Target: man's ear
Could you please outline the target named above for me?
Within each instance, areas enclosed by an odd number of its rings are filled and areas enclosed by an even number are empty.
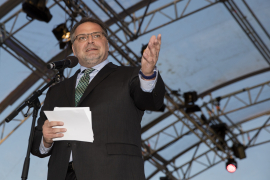
[[[108,52],[110,47],[108,40],[107,41],[107,44]]]
[[[73,45],[72,46],[73,55],[76,56]]]

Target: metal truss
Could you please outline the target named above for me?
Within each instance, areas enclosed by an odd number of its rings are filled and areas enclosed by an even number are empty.
[[[0,19],[2,19],[2,17],[3,17],[15,7],[23,1],[21,0],[11,0],[7,1],[0,6]]]
[[[183,18],[211,6],[216,4],[219,2],[223,2],[225,6],[232,15],[236,21],[247,35],[251,41],[255,46],[267,62],[270,65],[270,51],[255,30],[251,25],[233,0],[216,0],[213,2],[204,0],[208,2],[208,5],[201,7],[189,13],[185,13],[191,1],[191,0],[187,1],[182,11],[178,10],[177,4],[179,4],[184,0],[176,0],[156,9],[150,12],[146,12],[148,8],[146,8],[145,12],[142,16],[136,17],[135,14],[127,16],[126,19],[121,19],[111,7],[103,0],[97,0],[99,1],[93,0],[111,19],[114,19],[119,28],[113,32],[116,34],[122,31],[125,37],[125,44],[136,39],[140,36],[148,33]],[[157,26],[151,26],[149,29],[150,23],[156,19],[158,14],[167,18],[167,21]],[[261,24],[258,20],[245,1],[243,1],[257,21],[265,33],[269,38],[269,35]],[[170,9],[170,13],[166,13],[161,10]],[[125,9],[119,4],[117,0],[114,1],[125,11]],[[141,28],[144,24],[144,29],[142,32]]]
[[[264,97],[262,93],[264,91],[263,90],[270,86],[270,81],[268,81],[255,86],[254,86],[247,88],[245,88],[227,95],[222,96],[212,99],[207,103],[203,103],[202,109],[204,108],[205,112],[209,114],[209,119],[219,119],[222,117],[224,118],[234,126],[237,127],[233,122],[228,116],[229,114],[249,107],[263,103],[270,100],[270,96],[265,95]],[[237,130],[241,132],[238,127]],[[239,105],[235,107],[235,104]],[[234,107],[235,108],[230,108],[230,107]],[[257,88],[257,92],[255,91]],[[248,102],[247,100],[248,97]]]
[[[113,33],[116,34],[120,32],[124,34],[125,38],[124,43],[125,44],[138,38],[138,37],[146,34],[160,28],[193,14],[209,7],[218,3],[218,0],[214,0],[214,2],[207,0],[203,0],[207,4],[204,6],[200,6],[195,10],[187,13],[187,10],[192,0],[188,0],[187,2],[183,2],[183,0],[175,0],[170,2],[163,6],[148,12],[147,11],[150,4],[151,0],[148,1],[149,3],[145,10],[143,15],[139,16],[136,16],[135,13],[131,14],[125,10],[123,6],[116,0],[115,1],[123,11],[127,13],[126,19],[119,17],[112,7],[110,7],[108,3],[104,0],[94,0],[95,3],[103,10],[105,14],[107,14],[109,18],[114,19],[119,29],[114,30]],[[157,25],[152,25],[151,22],[154,21],[157,23],[161,15],[166,18],[166,20]],[[183,5],[183,9],[181,9]],[[143,31],[142,29],[143,26]]]
[[[33,111],[31,108],[28,113],[28,116],[25,117],[25,112],[22,110],[16,119],[13,119],[12,121],[9,125],[12,123],[13,127],[14,126],[7,134],[5,130],[7,124],[5,120],[6,118],[3,119],[0,123],[0,130],[1,134],[0,139],[0,145],[13,133],[14,133],[16,129],[17,129],[32,115]],[[35,91],[40,89],[45,83],[45,81],[39,85],[36,89]],[[31,96],[29,96],[22,102],[25,102]],[[21,104],[15,108],[15,110],[19,108],[21,105]],[[41,102],[41,104],[42,106],[44,102]]]
[[[29,20],[24,24],[16,29],[14,29],[16,22],[17,24],[17,19],[20,14],[23,13],[22,9],[12,15],[0,24],[0,43],[1,47],[32,71],[32,74],[29,76],[14,90],[0,103],[0,113],[2,113],[8,105],[11,105],[31,87],[35,83],[41,78],[48,82],[54,75],[54,71],[48,70],[46,67],[46,63],[42,60],[33,52],[25,46],[13,36],[15,34],[33,21],[34,20]],[[13,21],[11,29],[7,30],[5,24],[13,19]],[[54,3],[48,8],[52,8],[56,3]],[[13,0],[15,4],[16,5],[15,1]]]
[[[259,71],[252,72],[236,78],[223,83],[219,85],[209,89],[205,91],[198,95],[198,98],[202,98],[206,96],[212,92],[214,92],[214,91],[229,85],[240,81],[244,79],[246,79],[250,77],[270,71],[270,67],[266,67],[266,68],[258,70]]]
[[[160,170],[166,174],[165,169],[170,169],[169,174],[175,177],[180,180],[186,180],[191,179],[196,176],[223,161],[215,154],[210,150],[205,150],[205,148],[201,148],[203,143],[200,141],[187,148],[183,151],[179,153],[169,160],[162,164],[159,160],[154,157],[148,160],[151,164],[157,167],[158,169],[148,176],[147,179],[150,179]],[[254,147],[260,145],[270,142],[270,137],[269,135],[265,138],[259,136],[262,132],[270,134],[269,111],[268,113],[264,113],[259,116],[265,115],[266,119],[264,123],[252,129],[245,130],[238,134],[236,134],[242,141],[246,148]],[[191,156],[190,160],[180,165],[177,165],[180,160],[181,156],[186,156],[190,157]],[[143,152],[144,157],[148,157],[152,149],[148,146],[147,148],[144,148],[144,154]],[[162,170],[159,166],[162,165],[163,169]],[[250,135],[252,133],[254,134],[251,138]],[[228,138],[227,142],[228,144],[230,140]],[[244,142],[248,142],[246,146]],[[155,164],[157,163],[160,165],[158,166]],[[249,121],[253,119],[252,117]],[[229,128],[234,128],[233,126]],[[188,154],[188,152],[193,154]]]
[[[22,9],[20,9],[4,21],[0,23],[0,24],[3,28],[1,29],[5,31],[0,32],[2,33],[5,35],[3,39],[3,36],[0,37],[1,42],[0,42],[1,44],[7,39],[11,36],[12,36],[18,32],[33,21],[34,20],[29,20],[25,23],[19,27],[15,29],[14,29],[16,22],[17,24],[17,19],[21,13],[25,15],[25,14]],[[11,28],[9,31],[9,33],[5,28],[5,24],[10,21],[13,20],[14,20]],[[53,3],[52,5],[47,8],[50,9],[58,3]],[[12,4],[15,5],[15,6],[10,5],[6,4],[8,5],[6,6],[15,7],[18,4]],[[60,0],[56,0],[56,2],[62,1]],[[17,0],[11,0],[15,2]],[[6,14],[2,14],[3,17]],[[7,2],[7,3],[11,3],[12,2]],[[6,32],[9,34],[5,34]],[[0,9],[2,7],[1,5]]]
[[[178,109],[174,111],[170,108],[173,108],[179,106],[184,103],[182,101],[179,97],[170,97],[166,94],[166,106],[177,119],[177,120],[154,135],[147,138],[144,144],[148,144],[148,148],[144,147],[147,151],[144,154],[146,160],[153,159],[159,150],[160,151],[176,142],[180,139],[187,135],[194,134],[198,138],[197,140],[205,145],[206,145],[207,152],[211,152],[216,156],[222,161],[226,159],[230,156],[230,147],[223,148],[220,144],[216,143],[215,138],[220,139],[211,128],[207,125],[203,126],[203,121],[194,113],[189,115],[185,113],[182,109]],[[172,138],[172,140],[161,145],[157,146],[159,139],[160,134],[163,134]],[[172,161],[169,161],[162,164],[164,168],[169,165]],[[166,174],[167,176],[172,175],[173,171],[168,171]],[[169,133],[166,130],[170,128],[175,130]],[[158,170],[148,177],[149,180]],[[188,128],[188,131],[183,131],[184,127]],[[151,142],[152,139],[155,139],[155,142]],[[177,122],[181,126],[176,126]],[[217,148],[218,148],[223,151],[218,151]],[[184,153],[181,152],[179,156],[180,156]],[[184,176],[187,176],[186,172]],[[157,165],[156,167],[160,169]],[[174,170],[176,168],[173,166]],[[152,164],[155,165],[155,163]]]
[[[20,97],[30,88],[39,80],[40,80],[40,76],[38,76],[36,70],[30,74],[22,83],[17,86],[17,88],[12,91],[0,104],[0,113],[1,113],[10,105],[11,105]],[[68,49],[66,49],[64,50],[49,60],[48,63],[56,61],[60,59],[64,59],[68,55],[72,53],[72,50]],[[47,83],[49,80],[50,79],[46,79]]]
[[[31,20],[29,21],[15,30],[14,29],[16,21],[20,13],[22,13],[22,10],[19,10],[2,23],[1,24],[1,39],[0,46],[22,63],[32,71],[32,73],[14,90],[0,103],[1,107],[0,109],[0,113],[3,112],[8,105],[11,105],[41,78],[45,81],[40,84],[36,90],[43,86],[47,82],[49,82],[51,78],[55,75],[55,72],[46,68],[46,63],[38,57],[38,56],[25,46],[13,36],[16,33],[27,25],[33,21]],[[0,141],[0,145],[19,127],[28,119],[28,117],[25,117],[14,120],[20,123],[12,129],[9,133],[6,133],[5,128],[6,123],[4,118],[0,123],[1,136]],[[48,61],[51,62],[62,59],[73,52],[69,49],[66,49],[61,52]],[[5,24],[12,19],[14,19],[12,27],[8,32],[5,28]],[[52,8],[57,3],[53,3],[49,8]],[[70,72],[68,72],[67,77],[69,76]],[[22,103],[27,100],[27,98],[22,102]],[[24,115],[23,111],[20,112]],[[13,110],[16,110],[19,106],[18,107]],[[30,115],[33,113],[31,111]]]
[[[230,12],[233,17],[240,26],[257,49],[269,65],[270,65],[270,52],[268,48],[260,37],[252,26],[249,22],[246,17],[241,11],[239,7],[237,5],[233,0],[221,0],[219,1],[223,2],[228,11]],[[244,2],[246,1],[243,1],[247,7],[247,3]],[[268,35],[269,36],[267,32],[266,35]],[[263,28],[262,28],[263,30],[265,29]]]
[[[13,123],[15,122],[16,125],[12,125],[15,127],[8,133],[6,133],[5,130],[6,123],[5,120],[7,117],[3,119],[0,123],[0,130],[1,134],[0,139],[0,145],[13,133],[14,133],[16,129],[17,129],[32,115],[33,111],[31,108],[27,113],[28,114],[25,118],[25,114],[26,114],[22,109],[20,112],[21,113],[17,118],[12,120],[12,124]],[[32,94],[36,91],[42,88],[48,82],[44,80],[29,96],[22,101],[23,102],[24,102],[29,99]],[[69,70],[68,70],[65,76],[66,78],[70,77],[71,73],[71,69]],[[22,103],[20,105],[15,108],[12,112],[20,107]],[[43,97],[45,97],[46,93],[42,93]],[[41,104],[42,106],[44,102],[41,102]],[[11,122],[9,123],[10,125],[11,123]]]
[[[1,45],[3,49],[4,49],[28,68],[37,75],[41,78],[45,80],[50,79],[54,73],[52,71],[48,71],[46,67],[46,63],[42,60],[29,49],[25,46],[19,41],[14,37],[9,35],[8,31],[7,33],[3,26],[2,25],[1,31],[2,33],[2,37],[4,37],[3,45],[2,43]]]
[[[270,138],[265,138],[258,136],[263,133],[270,133],[270,122],[269,111],[260,114],[241,121],[238,123],[233,123],[233,120],[228,118],[228,114],[234,112],[239,111],[245,108],[251,107],[270,100],[270,96],[261,97],[263,91],[266,87],[270,88],[270,81],[248,88],[243,89],[211,100],[207,103],[205,103],[201,106],[202,112],[208,112],[208,122],[204,122],[200,125],[206,129],[209,124],[220,123],[220,117],[223,116],[230,122],[228,131],[226,137],[226,144],[233,144],[232,138],[237,138],[237,142],[243,144],[246,149],[266,143],[270,142]],[[170,124],[148,137],[143,139],[142,142],[144,160],[149,162],[153,165],[157,167],[157,170],[152,173],[147,179],[151,179],[159,170],[167,174],[172,174],[179,179],[190,179],[219,163],[223,161],[218,155],[213,153],[210,149],[204,149],[200,150],[200,147],[203,143],[199,141],[184,150],[169,160],[161,160],[155,157],[156,154],[166,148],[183,138],[192,134],[199,130],[195,127],[189,131],[186,130],[183,122],[185,117],[184,116],[182,121],[176,120]],[[254,119],[263,116],[267,118],[262,124],[258,124],[258,126],[251,129],[243,130],[242,126],[246,123]],[[189,151],[194,153],[189,161],[177,166],[175,162],[182,156],[187,154]],[[231,106],[230,100],[234,98],[241,105],[227,111],[227,107]],[[219,151],[218,154],[226,159],[226,155]],[[159,138],[163,136],[167,139],[166,143]],[[247,95],[249,98],[249,103],[245,102]],[[253,91],[257,88],[257,92]],[[233,132],[233,136],[229,135]],[[171,172],[167,170],[171,168]],[[238,103],[234,101],[233,104]],[[233,155],[232,151],[230,155]],[[160,168],[161,165],[164,168]],[[192,167],[197,167],[192,169]]]

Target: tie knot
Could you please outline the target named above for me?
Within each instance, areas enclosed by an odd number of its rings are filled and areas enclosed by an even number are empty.
[[[84,74],[88,75],[96,69],[91,68],[89,69],[84,70]]]

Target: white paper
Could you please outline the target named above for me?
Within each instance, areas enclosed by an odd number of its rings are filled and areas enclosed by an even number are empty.
[[[93,142],[94,140],[93,132],[92,127],[91,112],[89,107],[78,107],[72,108],[68,107],[70,108],[55,108],[54,111],[44,111],[49,121],[60,121],[64,122],[64,126],[55,126],[55,128],[65,128],[68,130],[62,134],[64,134],[64,136],[59,138],[54,138],[53,141],[69,140],[73,140],[89,142]]]

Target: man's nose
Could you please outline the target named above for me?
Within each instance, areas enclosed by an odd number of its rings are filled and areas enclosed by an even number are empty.
[[[87,39],[88,43],[94,43],[94,38],[93,40],[92,34],[89,34]]]

